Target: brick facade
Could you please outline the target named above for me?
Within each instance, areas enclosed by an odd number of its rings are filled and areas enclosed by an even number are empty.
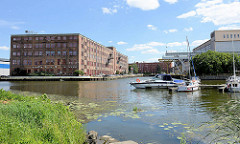
[[[171,67],[171,63],[167,62],[158,62],[148,63],[142,62],[144,63],[135,62],[137,63],[133,63],[133,64],[137,64],[138,68],[138,73],[147,73],[156,74],[157,72],[157,65],[160,65],[161,68],[161,72],[170,73]],[[128,64],[131,65],[132,65],[132,64]]]
[[[77,33],[78,34],[32,34],[12,35],[11,38],[10,70],[10,75],[14,75],[14,71],[18,68],[25,70],[28,74],[32,73],[41,72],[46,72],[51,73],[55,75],[73,75],[75,70],[82,70],[86,75],[115,74],[117,70],[122,73],[128,73],[128,57],[116,51],[116,47],[106,47],[82,35]]]

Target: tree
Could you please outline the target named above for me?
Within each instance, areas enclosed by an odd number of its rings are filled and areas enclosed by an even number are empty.
[[[79,75],[83,76],[84,74],[85,73],[81,70],[75,70],[74,73],[75,76],[79,76]]]
[[[158,63],[156,72],[160,74],[161,74],[161,67]]]
[[[211,51],[210,50],[205,53],[204,53],[194,56],[193,61],[195,68],[196,72],[198,75],[207,74],[212,74],[214,75],[224,73],[229,73],[233,72],[233,55],[229,53],[223,53]],[[240,65],[240,57],[236,54],[234,54],[234,59],[236,68],[237,70]],[[191,61],[190,62],[191,64]]]
[[[133,69],[133,73],[136,74],[138,73],[138,68],[137,64],[133,64],[129,66],[129,71],[130,73]]]

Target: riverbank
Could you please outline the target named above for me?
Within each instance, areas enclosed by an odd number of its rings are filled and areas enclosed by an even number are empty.
[[[141,77],[144,75],[140,74],[127,74],[123,75],[117,75],[99,76],[12,76],[2,77],[1,76],[0,81],[100,81],[111,80],[125,78],[137,77]]]
[[[85,129],[81,123],[77,121],[73,113],[67,107],[62,104],[58,103],[53,103],[49,100],[45,94],[39,97],[24,96],[5,91],[1,89],[0,92],[0,143],[84,143],[86,137],[86,133]]]

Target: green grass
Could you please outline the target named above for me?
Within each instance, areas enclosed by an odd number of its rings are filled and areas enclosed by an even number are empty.
[[[54,143],[68,144],[70,143],[75,144],[79,144],[84,143],[86,134],[85,129],[82,124],[78,122],[72,112],[71,113],[67,107],[61,104],[52,104],[45,94],[40,97],[35,97],[23,96],[6,91],[0,89],[0,143],[20,143],[24,144],[29,143]]]

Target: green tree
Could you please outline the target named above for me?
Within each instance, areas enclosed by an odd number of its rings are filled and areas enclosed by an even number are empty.
[[[157,67],[157,71],[156,72],[160,74],[161,74],[161,67],[158,63]]]
[[[233,72],[233,59],[233,55],[229,53],[223,53],[211,51],[210,50],[205,53],[204,53],[194,56],[193,61],[197,75],[209,74],[213,74],[214,75],[224,73],[229,73]],[[240,58],[236,53],[234,56],[235,57],[234,59],[236,68],[237,70],[240,66]]]
[[[79,75],[83,76],[84,74],[85,73],[81,70],[75,70],[74,73],[75,76],[79,76]]]
[[[129,71],[130,73],[133,68],[133,73],[136,74],[138,73],[138,68],[137,64],[133,64],[129,66]]]

